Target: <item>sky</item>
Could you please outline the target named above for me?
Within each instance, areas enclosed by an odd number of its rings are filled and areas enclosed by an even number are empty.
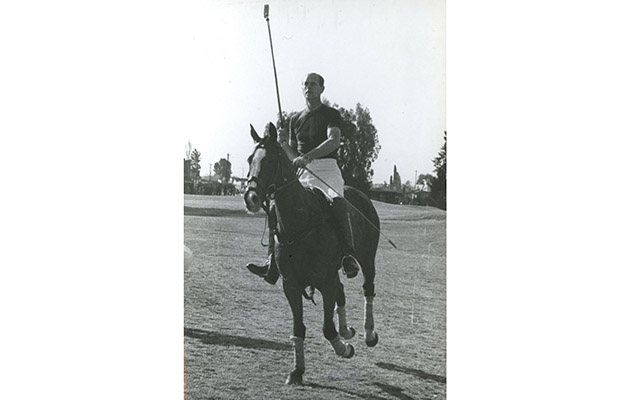
[[[381,150],[374,164],[374,183],[388,182],[395,164],[403,182],[414,180],[415,174],[432,173],[434,159],[443,143],[443,133],[446,129],[446,94],[445,1],[439,0],[355,1],[226,1],[187,2],[183,24],[188,39],[186,52],[191,61],[186,81],[195,86],[185,103],[193,106],[180,129],[183,153],[188,142],[201,153],[202,176],[209,174],[212,164],[229,154],[233,175],[242,176],[247,173],[246,159],[253,147],[248,128],[250,123],[261,133],[267,121],[275,121],[278,110],[268,28],[263,15],[264,4],[269,4],[269,14],[282,110],[288,112],[301,110],[305,106],[301,91],[301,80],[307,72],[318,72],[326,79],[323,98],[346,109],[354,109],[357,103],[368,108],[377,131]]]

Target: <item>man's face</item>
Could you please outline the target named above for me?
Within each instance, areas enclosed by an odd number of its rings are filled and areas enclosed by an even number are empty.
[[[305,79],[303,83],[303,95],[307,100],[312,99],[319,99],[321,94],[325,88],[320,85],[320,81],[316,75],[308,75]]]

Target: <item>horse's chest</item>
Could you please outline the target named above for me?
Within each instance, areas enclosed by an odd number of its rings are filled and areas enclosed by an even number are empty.
[[[325,231],[311,237],[305,242],[291,246],[280,246],[276,248],[276,261],[284,278],[293,281],[308,285],[325,276],[327,271],[331,269],[336,269],[341,255],[339,247],[335,241],[329,241],[332,231]]]

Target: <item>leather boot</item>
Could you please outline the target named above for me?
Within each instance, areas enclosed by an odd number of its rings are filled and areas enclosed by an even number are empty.
[[[273,254],[270,254],[264,264],[261,266],[251,263],[247,264],[246,266],[249,271],[263,278],[267,282],[273,285],[276,283],[279,278],[279,272],[275,263],[274,259]]]
[[[263,265],[259,266],[253,263],[246,264],[246,267],[249,271],[259,276],[264,278],[265,281],[273,285],[276,283],[279,278],[279,272],[273,256],[274,250],[274,245],[275,241],[274,238],[276,227],[275,209],[272,208],[268,214],[269,222],[269,238],[268,255],[267,259]]]
[[[339,198],[334,198],[331,207],[332,213],[335,219],[339,234],[343,256],[342,259],[342,266],[344,274],[349,278],[354,278],[360,270],[360,265],[353,255],[355,249],[354,248],[352,228],[348,211],[345,199]]]

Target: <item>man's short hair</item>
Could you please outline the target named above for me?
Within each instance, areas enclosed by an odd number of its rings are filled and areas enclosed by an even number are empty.
[[[319,79],[320,86],[324,87],[324,79],[320,74],[312,72],[312,73],[307,74],[307,77],[312,75],[317,77],[318,81]]]

